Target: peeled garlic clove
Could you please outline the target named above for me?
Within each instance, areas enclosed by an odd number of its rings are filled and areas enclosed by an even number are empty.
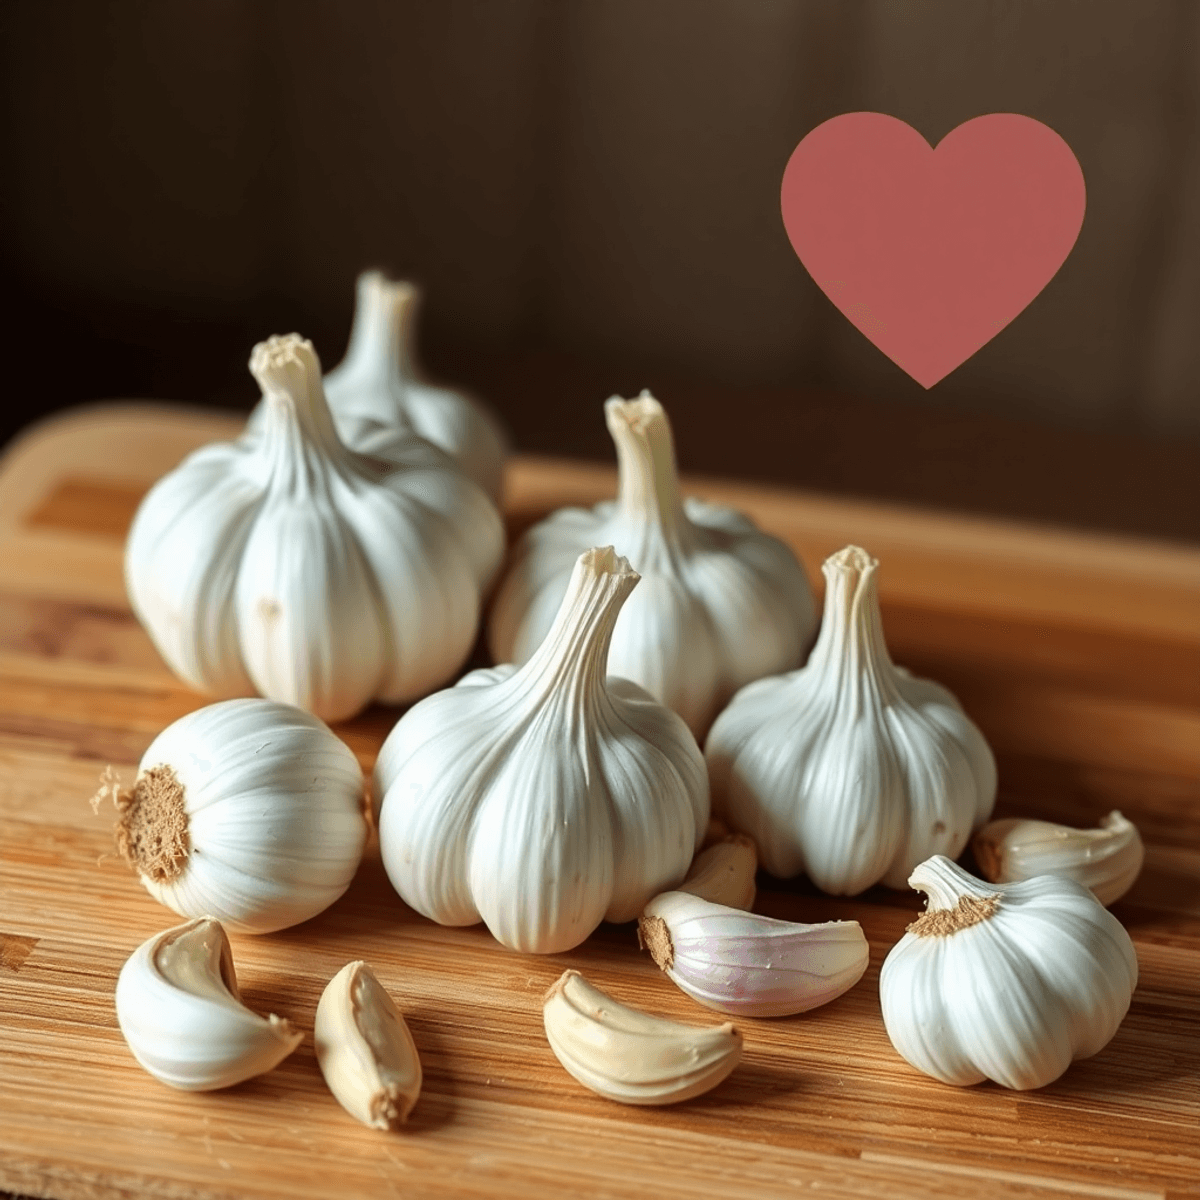
[[[646,907],[639,921],[639,941],[680,989],[703,1005],[735,1016],[770,1017],[797,1014],[829,1002],[857,983],[868,966],[869,947],[857,921],[837,921],[820,924],[793,923],[741,911],[678,890],[657,895]]]
[[[314,1038],[317,1060],[332,1094],[353,1117],[373,1129],[395,1129],[405,1122],[420,1093],[423,1075],[417,1050],[402,1014],[365,962],[357,961],[345,965],[324,989],[315,1017]]]
[[[633,1105],[664,1105],[680,1102],[710,1090],[727,1077],[740,1059],[743,1039],[730,1023],[701,1029],[648,1015],[620,1004],[592,985],[577,971],[567,970],[551,988],[544,1003],[544,1025],[552,1049],[567,1071],[588,1088],[609,1099]]]
[[[1070,879],[1047,875],[998,887],[974,878],[945,856],[935,856],[915,868],[909,883],[929,896],[927,908],[887,956],[880,974],[880,1000],[886,1031],[898,1053],[919,1070],[951,1085],[971,1085],[987,1078],[1012,1089],[1038,1088],[1058,1078],[1074,1060],[1095,1055],[1111,1040],[1129,1008],[1138,973],[1136,953],[1128,933],[1088,890]]]
[[[1082,830],[1059,824],[1029,819],[1008,819],[991,822],[973,837],[973,850],[984,877],[993,882],[1019,881],[1047,874],[1069,878],[1091,889],[1101,903],[1108,907],[1128,891],[1139,875],[1144,859],[1144,846],[1135,826],[1115,810],[1101,820],[1099,829]]]
[[[193,1092],[228,1087],[272,1069],[298,1046],[303,1035],[278,1016],[261,1017],[241,1003],[229,941],[220,922],[205,916],[161,933],[145,941],[124,964],[117,981],[116,1008],[119,1026],[134,1056],[149,1073],[172,1087]]]
[[[701,851],[696,857],[685,879],[675,890],[689,893],[714,903],[748,911],[752,907],[756,894],[757,852],[752,838],[740,835],[731,835]]]

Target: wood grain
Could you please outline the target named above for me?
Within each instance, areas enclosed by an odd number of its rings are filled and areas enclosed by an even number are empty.
[[[812,1191],[835,1196],[1168,1197],[1200,1193],[1200,553],[830,500],[716,481],[689,481],[689,488],[735,502],[797,547],[814,578],[826,550],[856,539],[882,558],[885,630],[895,658],[952,686],[998,749],[1001,814],[1041,815],[1087,825],[1115,806],[1137,821],[1148,845],[1146,872],[1114,910],[1135,938],[1142,976],[1129,1015],[1108,1048],[1038,1092],[948,1088],[918,1075],[892,1051],[880,1019],[877,985],[880,962],[922,904],[918,895],[875,890],[852,900],[823,897],[803,881],[762,881],[761,911],[798,920],[859,919],[872,947],[868,976],[840,1000],[796,1019],[742,1022],[746,1060],[720,1089],[672,1110],[625,1109],[587,1093],[560,1069],[541,1032],[540,995],[565,966],[576,966],[620,999],[695,1024],[710,1020],[639,954],[631,927],[603,927],[575,952],[542,959],[503,951],[482,928],[446,930],[412,914],[391,891],[373,846],[344,900],[306,925],[266,937],[232,939],[248,1002],[310,1029],[320,988],[350,958],[367,958],[408,1016],[425,1068],[426,1086],[407,1129],[390,1136],[356,1125],[324,1089],[309,1040],[274,1072],[223,1093],[185,1096],[158,1085],[135,1065],[116,1026],[111,997],[118,969],[137,943],[173,922],[111,854],[110,822],[86,804],[106,763],[128,774],[161,727],[205,702],[168,673],[129,611],[120,584],[122,534],[145,486],[190,447],[234,427],[194,413],[125,409],[56,426],[0,465],[0,1187],[50,1197],[563,1196],[768,1197]],[[589,503],[612,488],[610,470],[525,458],[510,472],[508,514],[514,531],[561,502]],[[338,729],[368,768],[399,711],[376,706]]]

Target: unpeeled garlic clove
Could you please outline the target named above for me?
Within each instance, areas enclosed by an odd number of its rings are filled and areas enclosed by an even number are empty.
[[[332,1094],[351,1115],[371,1128],[389,1130],[404,1124],[420,1093],[423,1077],[419,1056],[408,1027],[400,1011],[364,961],[354,961],[342,968],[325,987],[315,1016],[314,1038],[317,1060]]]
[[[739,910],[680,891],[661,893],[647,905],[639,921],[639,941],[679,988],[701,1004],[728,1014],[755,1017],[794,1015],[831,1001],[857,983],[868,966],[869,948],[858,921],[836,921],[819,924],[792,923]]]
[[[655,1017],[620,1004],[588,982],[577,970],[567,970],[551,988],[544,1003],[544,1023],[549,1044],[565,1069],[583,1085],[609,1099],[632,1105],[664,1105],[680,1102],[710,1090],[727,1077],[741,1058],[742,1037],[729,1023],[702,1029]]]
[[[1089,888],[1103,905],[1109,906],[1131,889],[1144,862],[1144,847],[1136,827],[1116,809],[1101,820],[1099,829],[1082,830],[1059,824],[1030,819],[1005,819],[991,822],[976,834],[973,840],[974,855],[985,878],[994,883],[1020,881],[1046,874],[1069,878]]]
[[[119,974],[116,991],[116,1007],[119,1026],[134,1056],[147,1071],[166,1084],[182,1090],[199,1091],[228,1087],[271,1069],[295,1049],[304,1036],[278,1016],[261,1017],[241,1003],[229,941],[220,922],[205,916],[166,931],[146,940],[127,961]]]
[[[753,905],[756,894],[757,851],[753,839],[741,834],[729,834],[720,841],[704,849],[695,857],[686,877],[675,890],[689,893],[709,901],[738,909],[749,910]]]

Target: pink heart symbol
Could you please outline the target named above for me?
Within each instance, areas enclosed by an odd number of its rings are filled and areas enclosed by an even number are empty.
[[[1045,124],[1023,115],[1001,113],[981,116],[956,127],[934,148],[906,122],[881,113],[857,112],[831,118],[805,136],[788,160],[781,187],[782,216],[792,247],[821,290],[877,348],[927,389],[946,376],[1009,324],[1051,280],[1073,248],[1084,218],[1086,191],[1081,167],[1067,143]]]

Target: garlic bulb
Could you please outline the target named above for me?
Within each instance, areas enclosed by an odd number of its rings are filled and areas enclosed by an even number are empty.
[[[818,641],[804,669],[759,681],[741,690],[715,723],[705,745],[715,808],[730,825],[749,834],[758,846],[763,867],[783,879],[804,872],[826,893],[857,894],[877,882],[900,889],[915,865],[936,852],[956,856],[993,809],[996,789],[995,762],[985,739],[945,688],[893,666],[883,639],[875,576],[877,562],[857,547],[848,547],[825,561],[825,614]]]
[[[639,943],[680,989],[700,1003],[727,1014],[755,1017],[776,1017],[804,1012],[835,999],[857,983],[868,966],[869,948],[858,921],[835,921],[819,924],[793,923],[751,913],[680,891],[670,891],[651,899],[639,920]]]
[[[531,657],[550,629],[578,554],[589,546],[612,544],[642,576],[642,583],[619,616],[612,640],[608,669],[614,674],[634,681],[682,716],[699,738],[726,700],[744,683],[798,664],[815,628],[815,607],[805,572],[785,543],[758,530],[751,521],[733,510],[680,497],[670,426],[660,403],[646,391],[636,400],[609,399],[604,409],[618,451],[619,497],[589,510],[565,508],[528,531],[515,548],[510,568],[498,592],[489,619],[489,643],[495,661],[523,663]]]
[[[1022,880],[1049,873],[1069,878],[1089,888],[1103,905],[1111,905],[1131,888],[1140,872],[1144,858],[1144,848],[1137,828],[1117,810],[1102,819],[1099,829],[1081,830],[1040,820],[1009,819],[990,822],[974,836],[972,846],[984,878],[997,883]]]
[[[316,718],[297,708],[262,699],[237,699],[214,704],[183,716],[157,736],[144,754],[134,788],[122,791],[111,769],[97,798],[110,794],[118,806],[117,845],[121,856],[133,867],[152,896],[181,915],[195,917],[211,915],[239,931],[262,933],[292,926],[323,911],[346,891],[358,866],[367,836],[363,773],[352,751]]]
[[[604,675],[609,639],[621,605],[639,578],[626,561],[604,547],[580,555],[559,615],[538,652],[520,670],[511,664],[470,673],[455,686],[423,700],[404,715],[385,740],[376,764],[374,793],[382,798],[379,833],[383,864],[394,887],[410,907],[444,925],[467,925],[483,920],[500,943],[523,952],[552,953],[578,946],[601,920],[631,921],[651,896],[683,879],[709,816],[707,779],[701,754],[682,720],[630,681]]]
[[[220,923],[212,918],[199,918],[149,938],[129,958],[119,974],[116,990],[116,1013],[122,1033],[139,1064],[161,1081],[180,1090],[199,1091],[228,1087],[272,1069],[298,1046],[303,1036],[278,1016],[260,1017],[241,1002],[229,941]]]
[[[927,908],[885,959],[880,978],[880,996],[887,1033],[898,1052],[914,1067],[950,1085],[969,1085],[987,1078],[1013,1089],[1038,1088],[1058,1078],[1074,1060],[1094,1055],[1110,1041],[1128,1009],[1139,971],[1133,945],[1123,926],[1084,887],[1068,879],[1045,875],[999,888],[975,879],[944,856],[936,856],[916,867],[909,884],[929,895]]]
[[[420,1093],[423,1075],[418,1053],[405,1019],[366,963],[359,960],[343,966],[324,989],[315,1016],[314,1043],[319,1066],[333,1095],[352,1116],[373,1129],[396,1129],[405,1122]]]
[[[748,911],[753,905],[756,894],[757,851],[752,840],[744,835],[731,834],[698,853],[687,874],[676,890],[689,893],[714,903]]]
[[[487,496],[459,472],[442,452],[415,436],[394,435],[382,458],[352,452],[338,440],[322,390],[319,363],[310,343],[291,334],[256,345],[249,364],[266,397],[261,431],[233,443],[210,444],[193,454],[149,491],[135,517],[126,548],[126,584],[133,607],[171,669],[197,689],[218,695],[260,694],[306,708],[328,721],[350,717],[373,699],[394,703],[412,699],[445,682],[462,664],[474,643],[481,597],[503,554],[503,524]]]
[[[729,1076],[741,1057],[742,1037],[729,1023],[703,1029],[652,1016],[620,1004],[587,981],[578,971],[567,970],[550,989],[543,1004],[544,1027],[550,1046],[565,1069],[584,1086],[609,1099],[633,1105],[664,1105],[680,1102],[710,1090]]]

